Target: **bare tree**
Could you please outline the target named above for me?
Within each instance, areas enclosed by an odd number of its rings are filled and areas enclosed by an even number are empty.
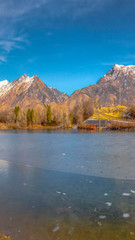
[[[82,103],[75,106],[72,112],[73,119],[73,123],[76,124],[80,124],[91,116],[92,116],[94,111],[93,110],[93,106],[92,106],[90,101],[86,101]]]

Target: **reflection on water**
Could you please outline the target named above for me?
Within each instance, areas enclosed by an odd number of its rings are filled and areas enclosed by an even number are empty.
[[[0,232],[11,235],[16,240],[72,240],[109,240],[122,240],[135,239],[135,161],[133,160],[134,152],[134,133],[96,134],[66,133],[50,132],[31,134],[24,132],[27,134],[16,134],[13,130],[12,134],[7,131],[0,134],[1,145],[0,146],[0,158],[5,160],[0,160]]]

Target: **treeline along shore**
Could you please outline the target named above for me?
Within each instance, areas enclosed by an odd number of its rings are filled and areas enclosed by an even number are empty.
[[[28,129],[39,128],[49,128],[63,127],[68,128],[66,127],[72,128],[73,125],[79,125],[83,122],[88,118],[93,115],[94,111],[94,109],[91,104],[90,102],[82,102],[84,103],[75,106],[72,111],[69,111],[68,108],[61,108],[57,109],[53,108],[52,109],[50,105],[44,105],[44,107],[40,110],[38,110],[33,108],[29,108],[26,110],[17,105],[12,111],[10,110],[9,112],[5,111],[0,113],[0,127],[4,129],[4,128],[13,129],[25,129],[30,128]]]
[[[29,108],[26,110],[18,106],[8,112],[6,111],[0,113],[0,128],[3,129],[47,129],[68,128],[72,129],[76,126],[78,129],[89,130],[95,130],[95,131],[104,129],[107,130],[135,130],[135,106],[131,106],[127,107],[128,106],[104,107],[96,107],[92,106],[90,100],[82,103],[75,106],[71,112],[68,108],[60,109],[62,108],[56,109],[48,105],[44,105],[43,110],[39,111],[33,108]]]

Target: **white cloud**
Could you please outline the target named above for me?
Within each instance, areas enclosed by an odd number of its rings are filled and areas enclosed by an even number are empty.
[[[15,18],[23,15],[36,8],[38,8],[44,4],[45,2],[46,4],[46,0],[31,0],[27,1],[27,0],[20,1],[16,0],[11,0],[13,1],[9,0],[5,1],[6,0],[1,0],[0,5],[0,17],[11,18],[9,17]]]
[[[20,46],[15,42],[17,41],[7,40],[1,40],[0,43],[0,49],[4,50],[8,53],[14,48],[16,48]]]
[[[23,20],[25,17],[31,10],[39,8],[41,5],[45,3],[45,0],[31,0],[27,1],[25,0],[21,1],[15,0],[1,0],[0,3],[0,30],[1,28],[0,35],[0,63],[4,62],[8,59],[8,54],[13,50],[17,48],[21,48],[26,44],[28,43],[27,37],[21,31],[21,29],[18,29],[18,22]]]
[[[61,17],[68,18],[73,21],[86,15],[92,13],[96,11],[103,10],[105,6],[112,2],[114,0],[29,0],[25,0],[21,1],[17,0],[0,0],[0,30],[1,28],[0,35],[0,54],[6,58],[11,51],[17,48],[21,48],[26,44],[28,43],[27,37],[23,33],[25,30],[26,26],[29,26],[29,24],[32,24],[32,19],[36,18],[38,19],[42,18],[42,22],[46,27],[50,25],[51,21],[55,22],[55,18],[56,19]],[[51,37],[52,33],[49,30],[46,34]],[[40,13],[41,10],[41,15]]]
[[[6,57],[1,55],[0,58],[0,65],[2,62],[6,62],[7,58],[6,60]]]
[[[18,18],[23,17],[27,14],[29,14],[32,10],[36,9],[36,10],[44,7],[45,14],[48,18],[49,16],[54,18],[59,17],[66,14],[72,16],[80,17],[81,16],[89,13],[95,11],[102,10],[111,3],[115,1],[111,0],[63,0],[34,0],[28,0],[30,1],[25,0],[21,1],[15,0],[1,0],[0,5],[0,19],[1,17],[8,18],[12,18],[12,20]]]
[[[5,62],[7,61],[8,55],[12,50],[17,49],[21,49],[23,48],[23,44],[27,41],[22,37],[16,37],[9,39],[10,38],[0,39],[0,63]]]

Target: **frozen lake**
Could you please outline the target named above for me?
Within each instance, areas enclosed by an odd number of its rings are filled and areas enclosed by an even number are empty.
[[[64,131],[20,131],[13,130],[9,131],[0,131],[0,213],[1,217],[0,222],[0,232],[11,235],[16,240],[44,240],[62,239],[85,240],[89,239],[94,240],[108,240],[122,239],[126,240],[135,238],[135,149],[135,133],[87,133]]]

